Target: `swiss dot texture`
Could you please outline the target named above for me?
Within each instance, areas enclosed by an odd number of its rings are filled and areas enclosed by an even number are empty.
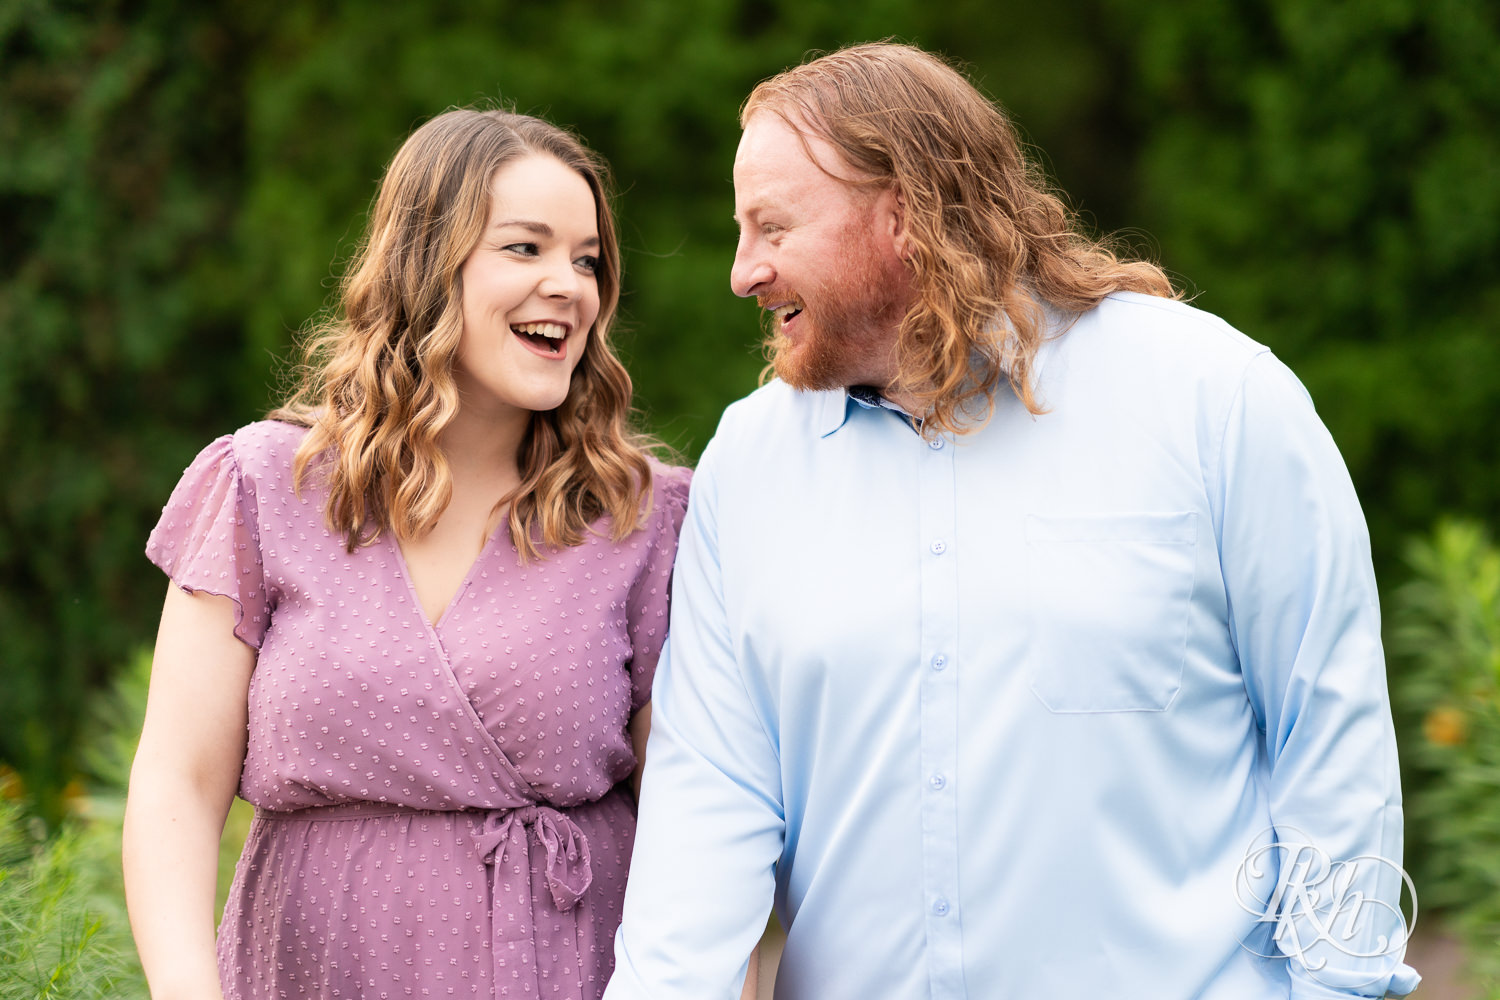
[[[436,625],[425,620],[396,544],[388,535],[351,553],[327,527],[316,476],[294,495],[290,469],[302,428],[262,421],[211,443],[184,473],[147,545],[147,555],[184,589],[227,596],[237,605],[236,636],[259,651],[249,690],[248,750],[238,793],[258,808],[219,931],[219,965],[226,998],[503,997],[596,1000],[609,978],[635,824],[634,805],[624,785],[636,764],[626,727],[631,714],[645,704],[667,625],[670,571],[687,498],[689,470],[655,465],[652,510],[644,527],[615,544],[604,521],[582,543],[522,567],[504,525],[491,538]]]

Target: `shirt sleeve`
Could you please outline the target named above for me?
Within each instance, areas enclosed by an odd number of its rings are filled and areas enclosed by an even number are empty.
[[[1299,381],[1267,352],[1251,362],[1227,418],[1218,478],[1221,558],[1229,601],[1231,635],[1241,662],[1246,690],[1264,736],[1270,768],[1270,810],[1275,830],[1266,833],[1267,882],[1261,887],[1275,914],[1275,946],[1289,959],[1293,998],[1341,998],[1409,993],[1420,979],[1402,960],[1406,929],[1400,918],[1403,817],[1395,740],[1387,692],[1377,596],[1365,523],[1343,461]]]
[[[688,499],[691,469],[653,465],[653,505],[649,529],[651,536],[645,564],[633,585],[627,603],[627,619],[632,649],[630,669],[632,696],[631,712],[636,712],[651,700],[652,684],[667,631],[669,619],[671,576]]]
[[[236,607],[235,636],[253,649],[260,650],[270,617],[252,497],[247,496],[230,434],[206,446],[185,471],[148,540],[145,554],[178,586],[187,592],[204,592],[230,598]]]
[[[694,478],[674,575],[670,633],[654,685],[652,723],[633,858],[625,898],[623,923],[616,937],[616,970],[604,996],[609,1000],[737,1000],[747,971],[749,955],[763,931],[774,893],[774,866],[781,852],[785,828],[778,757],[765,706],[751,697],[740,670],[723,599],[712,443]]]

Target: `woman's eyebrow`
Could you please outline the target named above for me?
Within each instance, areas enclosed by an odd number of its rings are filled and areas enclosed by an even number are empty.
[[[544,222],[521,219],[507,219],[496,223],[495,228],[519,227],[540,236],[549,237],[554,235],[552,228]]]
[[[545,238],[552,238],[555,234],[553,229],[547,224],[543,222],[523,219],[507,219],[496,223],[494,228],[499,229],[511,227],[521,228],[537,236]],[[581,245],[587,247],[596,247],[601,245],[601,240],[595,235],[583,241]]]

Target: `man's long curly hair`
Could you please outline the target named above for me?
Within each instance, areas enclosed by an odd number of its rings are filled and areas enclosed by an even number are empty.
[[[608,514],[615,541],[639,527],[652,479],[645,449],[654,443],[629,428],[632,381],[611,348],[608,335],[619,297],[620,253],[610,207],[607,168],[575,136],[545,121],[502,110],[447,111],[418,128],[396,153],[381,184],[364,239],[342,282],[339,310],[309,331],[304,364],[289,400],[269,416],[311,428],[295,455],[294,480],[299,490],[313,468],[327,481],[327,518],[351,551],[389,531],[402,540],[418,537],[434,525],[452,498],[452,476],[438,440],[461,406],[453,370],[463,330],[461,267],[481,237],[490,211],[490,182],[500,167],[526,155],[550,155],[582,176],[594,195],[600,245],[596,275],[600,307],[561,407],[533,414],[517,455],[521,484],[496,505],[508,505],[509,530],[523,560],[538,556],[539,541],[555,548],[580,543],[592,522]]]
[[[915,300],[898,329],[895,389],[915,399],[927,435],[975,427],[974,402],[988,418],[1001,380],[1007,380],[1030,413],[1044,412],[1033,388],[1034,358],[1048,330],[1043,304],[1071,314],[1087,311],[1112,292],[1123,290],[1179,298],[1163,271],[1151,262],[1122,259],[1107,243],[1083,234],[1075,215],[1051,188],[1040,168],[1025,157],[1018,134],[1006,115],[942,59],[910,46],[880,41],[851,47],[818,58],[759,83],[740,110],[742,128],[755,113],[774,113],[801,134],[811,133],[831,143],[861,176],[858,186],[870,189],[893,187],[901,197]]]

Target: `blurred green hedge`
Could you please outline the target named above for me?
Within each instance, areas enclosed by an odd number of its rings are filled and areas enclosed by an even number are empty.
[[[1266,0],[1209,6],[1182,0],[1063,0],[1047,5],[877,0],[854,6],[787,0],[626,0],[612,5],[483,0],[405,5],[7,0],[0,4],[0,441],[8,468],[0,480],[0,761],[13,767],[39,812],[55,822],[79,765],[82,693],[103,684],[122,651],[150,640],[165,583],[140,555],[145,537],[179,472],[202,445],[265,411],[294,332],[325,305],[387,159],[412,127],[447,106],[501,99],[579,129],[615,166],[627,259],[622,342],[648,423],[691,456],[703,447],[723,405],[752,388],[759,366],[755,310],[727,294],[734,235],[729,179],[738,104],[756,80],[800,60],[805,52],[894,34],[966,61],[978,82],[1007,105],[1089,219],[1105,231],[1125,227],[1214,310],[1276,350],[1303,376],[1345,453],[1367,509],[1381,570],[1394,570],[1395,540],[1453,510],[1500,522],[1496,311],[1500,230],[1500,38],[1495,5],[1481,0]]]

